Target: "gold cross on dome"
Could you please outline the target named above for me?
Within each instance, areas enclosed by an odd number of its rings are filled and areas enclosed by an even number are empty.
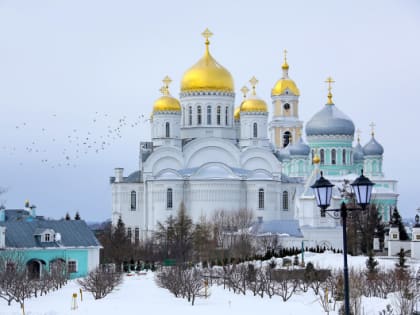
[[[248,87],[247,86],[243,86],[241,89],[242,94],[243,92],[243,97],[246,98],[247,94],[249,91]]]
[[[374,131],[375,126],[376,126],[374,122],[370,122],[372,123],[369,125],[371,128],[371,135],[374,136],[374,133],[375,129]]]
[[[253,91],[253,95],[256,95],[255,88],[259,81],[257,80],[255,76],[253,76],[249,81],[251,85]]]
[[[206,44],[210,43],[209,42],[209,39],[213,34],[207,27],[204,32],[203,31],[202,35],[206,40]]]
[[[332,87],[332,83],[336,83],[335,82],[330,75],[326,80],[325,83],[328,83],[328,91],[331,92]]]
[[[287,62],[287,54],[288,52],[285,48],[283,52],[284,52],[284,62]]]
[[[172,80],[168,75],[164,77],[162,81],[165,85],[166,86],[168,87],[169,85],[172,81]]]

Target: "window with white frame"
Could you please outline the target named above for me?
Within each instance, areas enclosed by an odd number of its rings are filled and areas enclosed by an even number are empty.
[[[225,124],[227,127],[228,123],[228,115],[229,109],[227,106],[225,109]]]
[[[167,191],[167,209],[172,209],[173,207],[173,192],[172,188],[168,188]]]
[[[138,243],[139,241],[139,228],[135,228],[135,242]]]
[[[132,230],[129,226],[129,228],[127,228],[127,237],[131,242],[132,236]]]
[[[46,242],[50,242],[51,240],[51,235],[49,233],[45,233],[44,236],[44,241]]]
[[[336,150],[334,149],[332,149],[331,154],[331,164],[335,165],[336,163],[336,155],[337,157]]]
[[[166,122],[165,127],[165,137],[168,138],[170,137],[170,123],[168,122]]]
[[[211,106],[207,106],[207,125],[211,125],[211,120],[212,122],[211,115]]]
[[[342,164],[345,165],[346,163],[346,149],[343,149],[342,154]]]
[[[188,119],[188,123],[191,127],[192,123],[192,108],[193,107],[189,106]]]
[[[77,261],[75,260],[69,260],[67,264],[68,269],[68,273],[76,273],[77,271]]]
[[[131,196],[131,210],[135,210],[136,208],[136,193],[135,191],[131,191],[130,198]]]
[[[202,123],[202,113],[201,106],[198,106],[197,109],[197,125],[201,125]]]
[[[288,210],[289,208],[289,198],[288,191],[283,191],[282,200],[283,210]]]
[[[257,138],[258,134],[258,128],[257,123],[254,123],[253,126],[253,138]]]
[[[216,117],[216,121],[217,125],[220,125],[221,123],[221,106],[217,106],[217,110],[216,112],[217,116]]]

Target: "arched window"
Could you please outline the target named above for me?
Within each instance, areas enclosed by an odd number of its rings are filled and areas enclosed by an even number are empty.
[[[127,237],[131,242],[132,234],[132,229],[131,228],[127,228]]]
[[[321,149],[320,152],[320,164],[324,164],[325,160],[325,156],[324,149]]]
[[[225,110],[225,124],[227,127],[228,123],[228,107],[226,107]]]
[[[131,191],[131,210],[135,210],[136,208],[136,193],[135,191]]]
[[[253,137],[256,138],[257,138],[258,134],[258,130],[257,123],[254,123],[253,126]]]
[[[135,234],[134,238],[136,243],[140,242],[139,241],[139,228],[136,227],[135,230]]]
[[[345,165],[346,163],[346,151],[347,150],[343,149],[342,154],[342,164]]]
[[[217,120],[217,125],[220,125],[221,123],[221,107],[219,106],[217,106],[217,118],[216,116]]]
[[[211,115],[211,106],[207,106],[207,125],[211,125],[211,120],[212,122]]]
[[[201,125],[202,121],[202,117],[201,106],[198,106],[197,109],[197,125]]]
[[[286,131],[283,135],[283,147],[286,147],[289,143],[291,140],[291,133],[288,131]]]
[[[173,207],[173,192],[172,188],[168,188],[167,191],[167,209],[172,209]]]
[[[192,108],[193,107],[189,106],[189,115],[188,113],[189,117],[189,124],[191,127],[192,123]]]
[[[289,198],[288,191],[283,191],[282,198],[283,211],[284,210],[288,210],[289,208]]]
[[[165,135],[168,139],[170,136],[170,123],[168,122],[166,122],[165,127]]]
[[[331,154],[331,164],[335,165],[336,163],[336,150],[334,149],[332,149]]]
[[[264,189],[260,188],[262,189],[259,189],[258,194],[258,208],[260,209],[264,209]]]

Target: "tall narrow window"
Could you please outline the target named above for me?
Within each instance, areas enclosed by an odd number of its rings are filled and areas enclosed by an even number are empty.
[[[170,136],[170,123],[168,122],[166,122],[165,127],[165,137],[169,138]]]
[[[168,188],[167,191],[167,209],[172,209],[173,207],[173,192],[172,188]]]
[[[228,123],[228,107],[226,107],[225,110],[225,124],[227,127]]]
[[[135,191],[131,191],[131,203],[130,201],[131,206],[131,210],[135,210],[136,208],[136,203],[137,205],[136,198],[136,193]]]
[[[336,150],[334,149],[332,149],[331,154],[331,164],[335,165],[336,163]]]
[[[313,165],[314,154],[314,151],[312,148],[311,153],[311,159]]]
[[[212,112],[211,114],[211,106],[207,106],[207,125],[211,125],[211,120],[212,122],[211,116]]]
[[[321,149],[320,152],[320,164],[324,164],[325,160],[325,156],[324,149]]]
[[[132,234],[132,229],[131,228],[127,228],[127,237],[131,242]]]
[[[258,208],[260,209],[264,209],[264,189],[260,188],[262,189],[259,189],[258,194]]]
[[[138,243],[139,241],[139,228],[135,228],[135,242]]]
[[[345,165],[346,163],[346,151],[347,150],[343,149],[342,154],[342,164]]]
[[[283,147],[286,147],[289,143],[291,140],[291,133],[288,131],[286,131],[283,135]]]
[[[283,210],[288,210],[289,208],[289,196],[287,191],[283,191],[282,200]]]
[[[221,123],[221,107],[219,106],[217,106],[217,115],[216,119],[217,125],[220,125]]]
[[[254,123],[253,126],[253,137],[256,138],[257,138],[258,134],[258,130],[257,123]]]
[[[193,107],[189,106],[189,110],[188,117],[189,115],[188,121],[189,119],[189,124],[191,127],[192,123],[192,108]]]
[[[198,106],[197,109],[197,125],[201,125],[202,123],[202,113],[201,106]]]

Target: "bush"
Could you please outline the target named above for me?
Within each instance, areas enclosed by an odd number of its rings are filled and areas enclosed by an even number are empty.
[[[122,274],[117,272],[103,270],[98,266],[96,269],[90,272],[86,278],[80,279],[79,278],[78,283],[82,288],[84,290],[92,293],[95,299],[100,299],[104,297],[111,292],[116,286],[122,282]]]

